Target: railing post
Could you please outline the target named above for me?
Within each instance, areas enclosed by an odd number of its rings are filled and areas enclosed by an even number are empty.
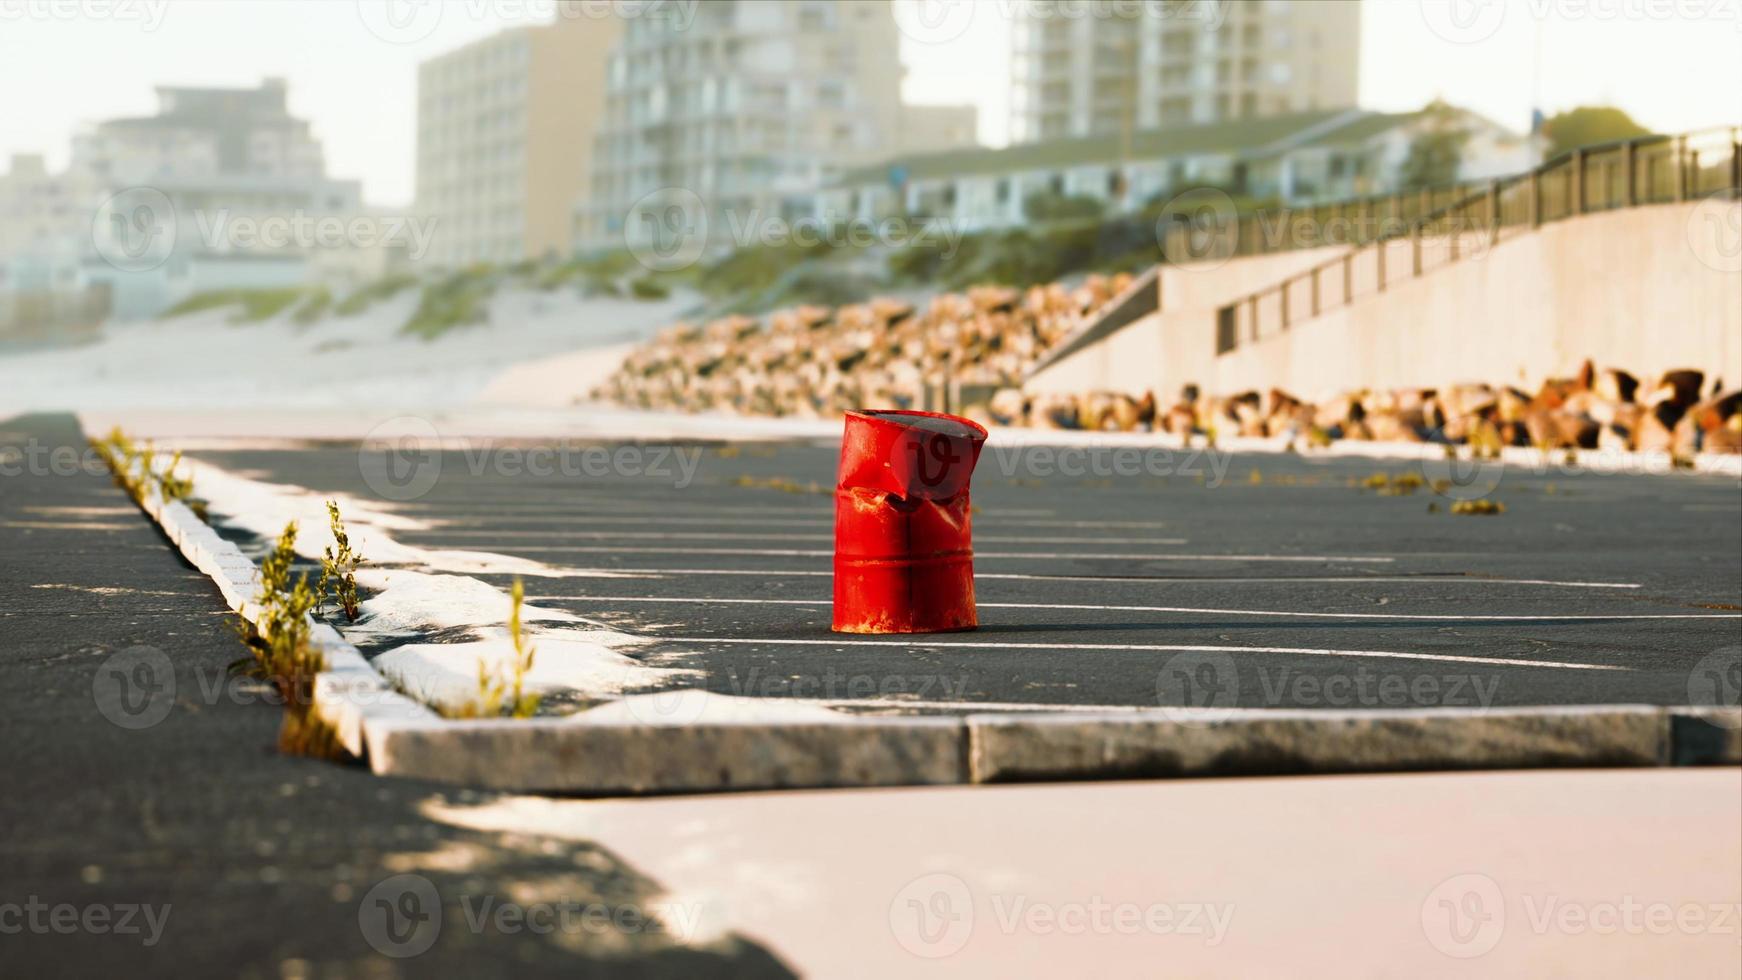
[[[1499,180],[1489,180],[1486,203],[1490,246],[1498,241],[1501,218]]]
[[[1250,340],[1257,342],[1259,335],[1258,294],[1253,293],[1249,300]]]
[[[1574,149],[1571,154],[1568,187],[1568,211],[1570,215],[1584,214],[1584,178],[1585,162],[1583,149]]]
[[[1321,266],[1315,265],[1311,272],[1311,315],[1316,318],[1320,313],[1321,304],[1320,297],[1320,276]]]
[[[1623,149],[1623,181],[1624,185],[1621,206],[1630,208],[1636,204],[1634,181],[1635,181],[1637,143],[1630,140]]]
[[[1742,128],[1733,131],[1732,142],[1732,188],[1742,192]]]
[[[1281,328],[1284,332],[1288,329],[1290,320],[1289,313],[1289,289],[1291,280],[1284,280],[1279,289]]]
[[[1388,239],[1381,238],[1376,241],[1377,280],[1377,291],[1383,292],[1386,284],[1386,252],[1388,248]]]
[[[1343,306],[1348,306],[1352,301],[1352,261],[1353,253],[1346,253],[1342,258],[1343,302]]]
[[[1677,137],[1675,155],[1675,174],[1674,178],[1675,192],[1675,201],[1680,202],[1684,201],[1688,198],[1687,149],[1687,138],[1685,134]]]
[[[1412,275],[1419,278],[1422,273],[1422,224],[1419,220],[1411,229]]]
[[[1527,196],[1529,225],[1534,229],[1541,226],[1541,170],[1537,169],[1530,172],[1527,183],[1528,192]]]

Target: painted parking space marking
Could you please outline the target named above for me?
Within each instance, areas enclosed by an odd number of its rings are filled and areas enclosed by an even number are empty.
[[[1362,563],[1392,563],[1396,558],[1389,556],[1331,556],[1307,555],[1161,553],[1155,554],[1025,552],[975,552],[974,559],[1007,560],[1115,560],[1148,562],[1161,561]],[[833,557],[833,550],[773,549],[567,546],[511,546],[511,552],[610,553],[765,556],[770,557]]]
[[[573,538],[592,540],[747,540],[782,541],[833,541],[833,535],[816,533],[784,534],[780,533],[689,531],[662,532],[654,531],[627,531],[461,530],[441,529],[444,537],[526,538],[549,539]],[[976,535],[976,541],[1012,544],[1158,545],[1180,545],[1188,543],[1188,539],[1179,537],[1154,538],[1065,537]]]
[[[654,513],[639,514],[551,513],[531,516],[514,515],[501,518],[516,525],[546,523],[579,524],[632,525],[638,524],[718,526],[724,523],[735,525],[762,525],[778,527],[834,527],[833,517],[812,518],[784,517],[761,519],[735,519],[728,522],[713,516],[676,516]],[[1112,521],[1012,518],[998,517],[989,522],[998,527],[1045,527],[1071,529],[1157,530],[1177,525],[1178,522],[1154,521]],[[427,523],[430,528],[448,531],[477,523],[470,520],[435,519]],[[986,523],[987,513],[977,512],[974,516]]]
[[[1639,583],[1568,581],[1493,577],[1454,573],[1382,576],[1121,576],[1059,575],[1043,573],[989,573],[976,571],[975,580],[1055,581],[1118,584],[1171,584],[1175,583],[1240,585],[1253,584],[1432,584],[1511,585],[1596,589],[1636,590],[1642,587]],[[671,576],[738,576],[831,577],[832,570],[688,568],[626,568],[580,567],[567,570],[584,574],[592,573],[624,575]]]
[[[1594,614],[1511,614],[1495,615],[1310,612],[1201,607],[1000,602],[976,601],[978,608],[1139,612],[1266,617],[1289,617],[1460,622],[1470,621],[1527,622],[1636,620],[1742,619],[1742,613]],[[540,596],[543,600],[567,602],[709,604],[828,606],[833,602],[830,598],[810,599],[756,598],[636,597],[580,595],[576,596]]]
[[[1634,668],[1618,665],[1393,651],[1381,651],[1299,647],[1169,644],[1028,643],[937,640],[900,641],[896,640],[761,638],[727,637],[662,637],[658,641],[669,644],[693,644],[830,646],[845,650],[857,647],[889,647],[905,649],[979,649],[995,651],[1020,650],[1069,650],[1131,652],[1198,652],[1295,655],[1409,660],[1611,672],[1632,672]]]

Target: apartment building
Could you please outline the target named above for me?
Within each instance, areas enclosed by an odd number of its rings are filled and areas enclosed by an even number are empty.
[[[1017,142],[1093,136],[1117,136],[1133,132],[1356,106],[1361,5],[1353,0],[1194,0],[1132,5],[1086,1],[1079,3],[1017,4],[1013,32],[1013,137]]]
[[[675,205],[688,223],[707,224],[709,246],[729,247],[732,228],[742,231],[760,218],[807,216],[816,191],[849,168],[904,151],[973,145],[976,119],[972,107],[906,107],[901,100],[900,41],[890,0],[725,0],[699,5],[692,25],[643,17],[628,24],[610,63],[605,120],[597,137],[591,193],[575,210],[575,243],[581,249],[620,248],[684,230],[669,228]],[[689,215],[700,200],[705,215]]]
[[[149,116],[108,119],[75,134],[66,170],[49,174],[38,157],[17,157],[0,187],[0,257],[5,265],[0,291],[102,292],[106,308],[121,317],[151,316],[191,292],[213,288],[300,284],[309,274],[306,249],[296,242],[276,245],[229,233],[246,221],[256,228],[265,219],[352,217],[361,211],[360,184],[326,175],[323,151],[308,122],[289,113],[286,82],[270,77],[256,87],[158,87],[158,111]]]
[[[904,155],[937,152],[977,146],[978,108],[973,105],[910,105],[902,106],[900,128],[896,141],[895,153]]]
[[[427,261],[451,266],[483,261],[504,262],[569,253],[572,206],[590,184],[594,132],[604,108],[605,65],[623,26],[621,19],[560,8],[554,23],[509,29],[432,59],[418,66],[417,211],[435,226]]]

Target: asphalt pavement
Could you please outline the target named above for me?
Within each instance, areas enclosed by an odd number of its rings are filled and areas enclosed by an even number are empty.
[[[1561,461],[1541,467],[1179,450],[1008,448],[992,443],[983,454],[973,485],[979,630],[928,636],[848,636],[829,632],[835,446],[825,443],[670,445],[499,442],[390,456],[349,443],[266,449],[204,449],[196,457],[258,479],[374,499],[428,525],[394,534],[403,544],[502,553],[548,564],[566,573],[527,580],[529,599],[652,638],[635,656],[700,671],[699,685],[720,693],[809,699],[864,712],[1178,705],[1313,708],[1472,707],[1593,703],[1736,703],[1732,666],[1742,655],[1742,494],[1733,476],[1583,473]],[[1454,503],[1474,499],[1504,504],[1504,514],[1452,514]]]
[[[226,670],[242,654],[225,603],[209,579],[188,565],[97,465],[80,465],[85,440],[67,415],[0,420],[0,745],[0,975],[19,976],[443,977],[792,975],[773,953],[730,932],[701,938],[660,917],[664,887],[593,840],[548,840],[463,829],[427,818],[426,808],[488,805],[493,796],[403,780],[380,780],[363,768],[281,755],[274,746],[283,712],[259,686]]]

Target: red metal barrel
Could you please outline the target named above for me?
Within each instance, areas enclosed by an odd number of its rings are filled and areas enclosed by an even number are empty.
[[[851,411],[846,414],[836,493],[833,631],[856,633],[913,633],[973,629],[977,624],[973,584],[969,482],[987,434],[983,427],[967,419],[943,414],[913,411]]]

